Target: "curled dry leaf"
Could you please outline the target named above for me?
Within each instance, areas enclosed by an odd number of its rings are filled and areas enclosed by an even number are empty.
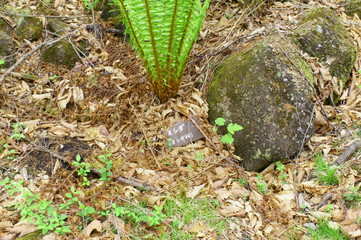
[[[193,189],[186,193],[186,197],[192,199],[194,199],[200,192],[206,184],[204,184],[197,186],[193,187]]]
[[[98,220],[94,220],[83,229],[82,234],[84,237],[89,238],[90,236],[93,231],[101,232],[102,230],[102,223]]]

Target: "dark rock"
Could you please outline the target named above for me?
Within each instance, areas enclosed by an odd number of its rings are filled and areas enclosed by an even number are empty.
[[[56,65],[62,65],[67,67],[70,68],[74,67],[76,62],[78,59],[77,53],[76,52],[70,43],[65,40],[61,40],[43,51],[41,56],[41,60],[45,62],[52,63]]]
[[[325,66],[329,67],[331,75],[336,77],[344,83],[348,80],[356,59],[356,49],[350,35],[337,16],[337,13],[328,8],[316,8],[310,10],[303,18],[300,26],[297,28],[293,37],[295,41],[303,51],[313,57],[317,57]]]
[[[220,64],[209,87],[207,98],[209,106],[209,120],[213,123],[216,118],[222,117],[228,121],[239,124],[245,128],[241,131],[235,133],[234,138],[235,154],[244,159],[242,163],[246,170],[253,171],[260,171],[275,161],[290,158],[299,152],[313,133],[312,117],[313,107],[311,100],[312,94],[311,83],[306,80],[304,76],[313,81],[312,69],[303,59],[290,41],[278,36],[271,36],[259,42],[251,48],[232,55]],[[226,129],[221,129],[222,134],[226,134]]]
[[[11,34],[13,30],[11,26],[10,27],[10,23],[9,25],[6,20],[0,17],[0,31],[7,32],[5,33]]]
[[[4,67],[8,67],[14,64],[15,60],[15,58],[14,56],[16,52],[16,46],[14,41],[10,35],[6,32],[2,31],[0,31],[0,60],[4,60],[6,62],[5,63],[0,65],[0,68]]]
[[[39,18],[31,17],[24,17],[26,18],[22,18],[20,22],[16,28],[16,32],[20,39],[26,39],[30,41],[35,41],[39,39],[41,37],[43,28],[42,23],[42,22]]]
[[[50,32],[60,35],[62,35],[67,29],[67,24],[57,19],[51,19],[48,21],[47,28]]]

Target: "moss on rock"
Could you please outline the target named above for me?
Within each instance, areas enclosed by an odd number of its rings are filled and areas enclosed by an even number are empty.
[[[310,56],[319,58],[320,61],[330,68],[330,73],[339,79],[344,83],[349,79],[356,57],[356,49],[353,43],[351,36],[338,18],[336,12],[335,12],[328,8],[317,8],[309,10],[302,20],[301,25],[296,30],[293,36],[294,40],[304,52],[307,52]]]
[[[39,18],[31,17],[25,17],[20,20],[20,22],[16,28],[16,32],[20,39],[26,39],[30,41],[35,41],[39,39],[41,37],[43,28],[42,23],[42,22]]]
[[[41,60],[45,62],[52,63],[56,65],[62,65],[67,67],[70,68],[74,67],[76,62],[78,58],[77,54],[70,43],[65,40],[61,40],[43,51],[41,56]]]
[[[313,132],[311,120],[313,107],[311,102],[312,90],[304,76],[313,81],[312,70],[299,54],[289,40],[276,36],[271,36],[259,42],[250,49],[231,55],[218,67],[208,91],[207,99],[209,106],[209,119],[212,123],[216,118],[221,117],[243,126],[244,130],[235,134],[235,154],[244,159],[243,164],[247,170],[259,171],[266,167],[273,162],[292,157],[300,150],[303,144]]]

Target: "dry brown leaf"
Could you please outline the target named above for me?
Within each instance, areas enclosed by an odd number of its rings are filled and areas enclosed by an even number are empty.
[[[196,233],[203,231],[206,227],[205,228],[205,223],[202,221],[198,221],[194,223],[189,227],[189,232]]]
[[[194,185],[193,189],[187,192],[186,195],[187,198],[194,199],[200,192],[206,184],[201,184],[203,185],[195,186]]]
[[[101,232],[102,230],[102,223],[98,220],[93,220],[92,222],[85,227],[82,231],[82,235],[87,238],[89,238],[92,232],[96,231],[97,232]]]

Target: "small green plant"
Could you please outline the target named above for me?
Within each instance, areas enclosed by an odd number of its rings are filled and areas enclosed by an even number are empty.
[[[326,205],[325,210],[323,210],[327,213],[330,213],[334,208],[335,207],[331,204],[327,204],[329,205]]]
[[[350,238],[346,235],[340,231],[340,229],[331,228],[326,220],[321,220],[318,224],[316,229],[308,228],[308,235],[314,240],[322,240],[326,239],[331,240],[349,240]]]
[[[278,172],[279,170],[278,178],[284,182],[282,183],[287,183],[286,179],[288,178],[288,174],[285,171],[286,167],[279,161],[277,161],[276,163],[275,161],[276,169]]]
[[[221,137],[221,142],[225,144],[232,144],[234,141],[233,135],[236,134],[234,133],[243,129],[243,127],[235,123],[229,123],[227,126],[227,133]],[[225,119],[220,117],[215,120],[215,125],[216,125],[213,129],[213,131],[217,131],[218,129],[218,127],[225,126],[226,121]]]
[[[5,63],[5,59],[0,59],[0,66],[3,65],[5,65],[6,61]]]
[[[189,225],[198,221],[202,221],[208,228],[214,229],[217,234],[222,234],[224,230],[228,228],[228,222],[224,218],[220,218],[217,214],[217,207],[219,206],[219,202],[216,200],[205,199],[201,200],[196,200],[180,197],[172,198],[168,197],[163,205],[163,211],[167,218],[170,222],[171,230],[163,239],[182,240],[191,239],[195,239],[193,235],[187,231],[185,231]]]
[[[113,203],[112,206],[114,215],[118,217],[126,218],[126,219],[134,224],[137,224],[141,222],[144,222],[149,224],[149,226],[153,226],[158,225],[163,221],[165,216],[162,212],[162,207],[154,206],[154,211],[151,211],[148,215],[146,212],[139,208],[134,208],[134,206],[127,205],[125,206],[119,206]]]
[[[22,181],[10,181],[7,176],[0,184],[0,185],[4,185],[10,195],[13,195],[14,193],[21,192],[24,201],[15,203],[14,206],[16,209],[20,211],[21,220],[26,220],[35,224],[39,230],[41,230],[43,235],[50,231],[54,231],[61,234],[70,233],[70,228],[64,224],[67,217],[68,216],[58,213],[60,210],[53,206],[52,202],[45,199],[41,199],[39,194],[34,194],[28,190],[23,188]]]
[[[325,162],[324,163],[323,157],[321,153],[317,153],[319,154],[316,154],[316,159],[314,169],[315,167],[316,177],[317,181],[323,184],[331,186],[333,185],[337,185],[339,183],[339,179],[336,174],[338,167],[329,165]]]
[[[268,190],[268,186],[266,182],[265,183],[261,174],[258,174],[257,177],[258,181],[256,181],[256,185],[259,192],[263,194],[266,194]]]
[[[26,125],[20,122],[21,123],[15,123],[12,125],[13,131],[11,136],[10,137],[10,138],[15,139],[20,141],[21,140],[26,137],[25,136],[25,135],[21,133],[26,127]]]
[[[109,181],[112,174],[111,170],[113,165],[113,161],[109,159],[112,155],[111,153],[107,153],[105,154],[99,155],[98,158],[100,158],[103,162],[105,164],[105,168],[104,169],[100,169],[99,171],[101,175],[100,180],[105,181]]]
[[[242,186],[243,185],[245,187],[249,185],[248,181],[244,179],[240,178],[238,180],[239,184],[240,182]]]
[[[78,154],[76,157],[75,161],[72,162],[73,166],[74,166],[79,169],[76,170],[78,175],[82,177],[83,182],[82,183],[83,186],[90,186],[90,182],[87,176],[90,171],[90,164],[85,162],[80,162],[81,160],[81,156]]]
[[[343,195],[343,197],[348,201],[346,202],[348,206],[356,205],[361,204],[361,192],[359,190],[360,186],[359,184],[358,188],[354,186],[350,187],[349,192]]]
[[[133,0],[113,0],[114,4],[120,9],[121,14],[124,18],[123,21],[126,26],[126,32],[129,34],[131,43],[138,54],[142,59],[146,68],[149,80],[153,86],[153,89],[161,101],[164,102],[178,92],[187,59],[203,23],[210,0],[201,1],[201,0]]]
[[[100,0],[82,0],[83,4],[85,5],[86,9],[91,10],[95,9],[99,1]]]

